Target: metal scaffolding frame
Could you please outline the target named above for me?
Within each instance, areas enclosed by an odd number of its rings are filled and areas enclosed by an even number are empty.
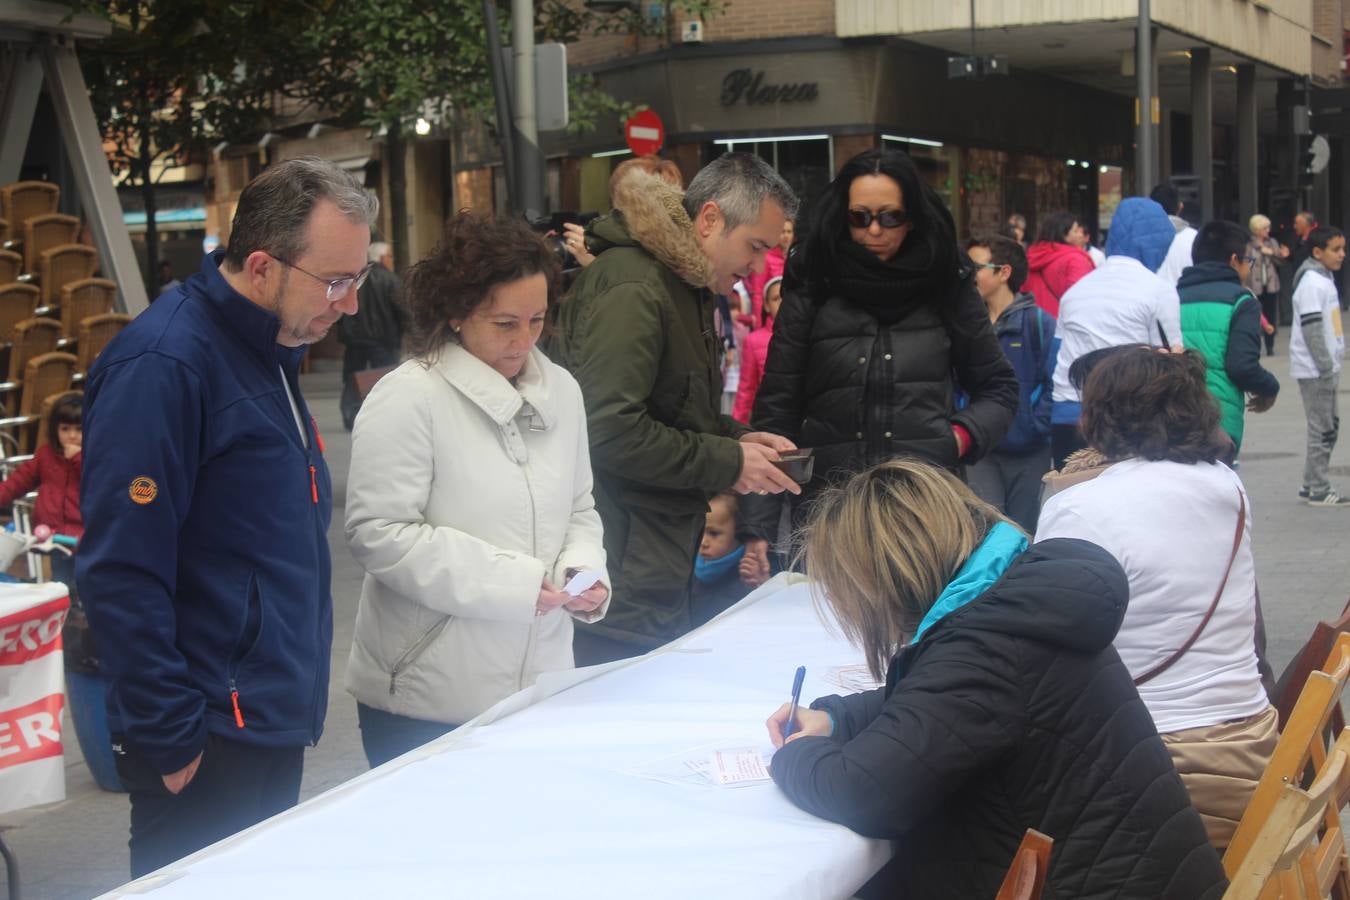
[[[79,199],[92,233],[104,273],[118,285],[118,309],[136,316],[148,306],[148,299],[103,148],[103,142],[73,45],[76,39],[100,39],[111,33],[111,24],[95,15],[71,15],[67,6],[37,0],[0,0],[0,185],[18,180],[39,96],[44,82],[51,98],[64,144],[70,153]]]

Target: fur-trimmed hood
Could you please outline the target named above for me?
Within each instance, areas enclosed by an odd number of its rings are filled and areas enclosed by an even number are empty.
[[[636,169],[614,187],[614,213],[596,220],[588,230],[587,246],[598,256],[610,247],[639,245],[686,283],[697,288],[715,288],[716,278],[711,263],[701,249],[693,224],[682,203],[683,192],[658,177]]]

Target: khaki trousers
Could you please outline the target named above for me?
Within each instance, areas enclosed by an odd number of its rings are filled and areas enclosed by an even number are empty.
[[[1272,755],[1279,737],[1277,711],[1269,706],[1263,713],[1247,718],[1165,734],[1161,737],[1206,827],[1210,842],[1221,852],[1228,846],[1256,786]]]

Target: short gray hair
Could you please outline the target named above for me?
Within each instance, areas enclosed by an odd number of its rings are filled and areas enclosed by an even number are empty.
[[[271,166],[247,185],[241,193],[232,225],[224,260],[232,271],[239,271],[250,254],[259,250],[282,260],[291,261],[305,254],[306,224],[316,204],[322,200],[330,201],[353,223],[371,225],[378,213],[378,200],[350,173],[330,162],[316,157],[298,157]]]
[[[1253,215],[1249,218],[1248,227],[1250,232],[1254,234],[1264,228],[1271,227],[1271,220],[1263,214],[1258,213]]]
[[[385,242],[374,242],[369,245],[368,252],[368,262],[373,263],[379,263],[383,257],[391,252],[391,248],[389,244]]]
[[[765,200],[773,200],[789,219],[796,219],[799,203],[798,198],[784,179],[765,161],[756,155],[736,152],[724,154],[700,170],[686,189],[683,203],[692,219],[707,202],[715,203],[723,216],[727,230],[758,221]]]

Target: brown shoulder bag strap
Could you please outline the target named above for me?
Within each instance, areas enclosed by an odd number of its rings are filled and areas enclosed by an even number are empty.
[[[1225,571],[1206,614],[1185,643],[1170,656],[1158,665],[1133,679],[1134,685],[1139,686],[1153,679],[1168,669],[1189,650],[1199,637],[1214,614],[1225,587],[1238,552],[1245,527],[1245,497],[1239,489],[1240,507],[1230,556]]]

